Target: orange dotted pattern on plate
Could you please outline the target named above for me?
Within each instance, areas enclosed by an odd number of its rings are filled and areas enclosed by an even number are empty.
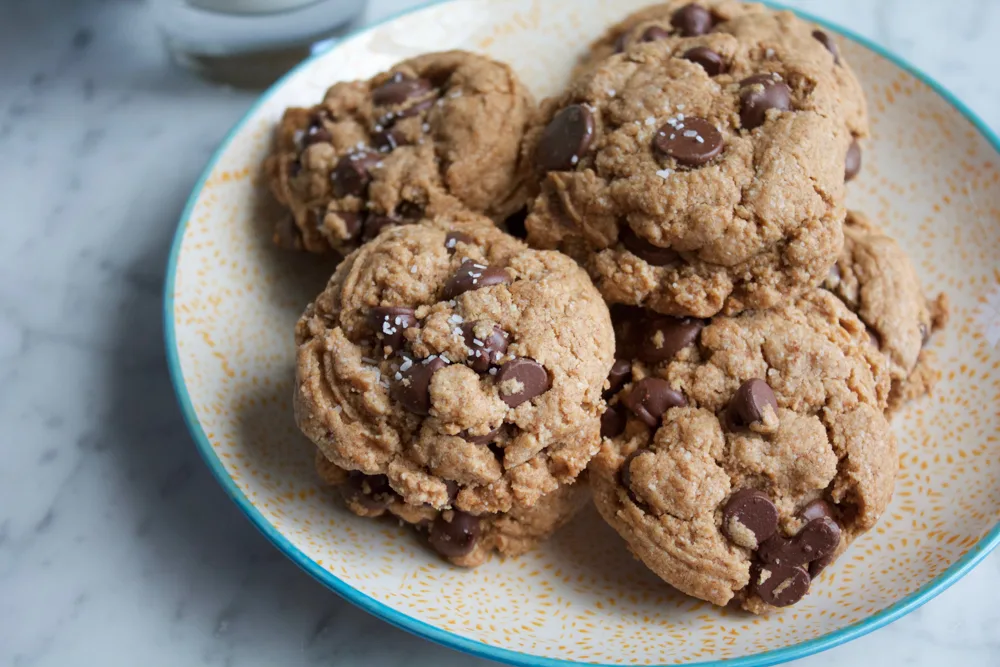
[[[309,446],[292,422],[292,325],[310,297],[320,290],[332,267],[322,259],[279,253],[268,243],[274,215],[259,184],[259,164],[268,147],[271,129],[286,106],[313,103],[335,79],[367,77],[406,56],[449,47],[476,49],[510,62],[540,97],[558,90],[571,66],[572,53],[639,2],[598,2],[581,12],[572,0],[505,2],[467,0],[445,7],[433,7],[355,38],[294,75],[241,129],[208,179],[187,224],[175,279],[175,321],[183,375],[201,424],[227,471],[262,514],[295,545],[339,578],[398,611],[473,640],[526,653],[582,661],[636,664],[731,658],[789,646],[858,622],[927,584],[968,551],[1000,520],[1000,283],[1000,174],[996,152],[965,118],[920,81],[861,46],[844,43],[842,49],[865,83],[872,113],[873,137],[865,146],[863,173],[851,187],[850,204],[868,212],[895,235],[918,263],[927,291],[946,290],[955,308],[950,328],[931,343],[944,375],[935,393],[896,416],[902,464],[894,501],[880,524],[814,584],[812,593],[798,605],[765,618],[755,618],[683,597],[642,568],[593,512],[587,512],[544,547],[515,561],[494,560],[472,572],[449,567],[424,550],[409,532],[389,524],[361,520],[338,508],[315,482]]]

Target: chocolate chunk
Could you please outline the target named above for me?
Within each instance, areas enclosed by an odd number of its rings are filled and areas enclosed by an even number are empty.
[[[723,509],[721,531],[734,543],[749,549],[755,549],[776,532],[778,525],[778,512],[774,504],[766,494],[758,490],[746,488],[736,491],[727,502]]]
[[[500,359],[506,352],[508,345],[508,334],[497,325],[493,325],[486,337],[477,337],[476,331],[490,326],[486,323],[471,322],[462,324],[461,328],[466,345],[469,349],[469,355],[467,361],[469,367],[480,373],[488,371],[491,365],[500,364]]]
[[[685,51],[682,57],[701,66],[710,77],[718,75],[725,72],[727,68],[724,60],[720,54],[707,47],[701,46],[697,46]]]
[[[322,119],[315,117],[311,121],[302,139],[302,143],[304,147],[317,143],[331,142],[332,137],[324,125]]]
[[[378,236],[383,229],[401,224],[401,221],[385,215],[371,213],[366,216],[363,226],[362,240],[366,242]]]
[[[397,120],[416,116],[432,108],[437,100],[434,97],[422,100],[399,111],[394,114],[394,118]]]
[[[682,7],[675,12],[671,19],[671,25],[680,32],[682,36],[687,37],[702,35],[711,32],[714,23],[712,15],[707,9],[696,4],[692,3]]]
[[[630,252],[649,264],[655,266],[667,266],[678,262],[680,258],[679,254],[674,250],[654,245],[639,236],[629,227],[625,226],[621,230],[619,239],[622,244]]]
[[[461,557],[471,553],[481,532],[480,519],[475,516],[459,510],[449,510],[438,515],[431,526],[429,534],[429,543],[438,553],[447,558]]]
[[[623,359],[615,359],[608,375],[609,388],[604,392],[609,395],[616,393],[631,377],[632,373],[632,367],[630,361]]]
[[[382,153],[389,153],[405,143],[405,136],[399,129],[389,128],[374,133],[372,137],[372,144]]]
[[[741,102],[740,113],[741,123],[745,129],[750,130],[762,125],[766,119],[766,112],[772,109],[786,111],[791,108],[791,91],[789,87],[769,74],[756,74],[741,81],[741,89],[740,96]]]
[[[824,46],[833,56],[835,64],[840,64],[839,52],[835,43],[829,35],[823,31],[817,29],[812,32],[812,36]]]
[[[357,470],[348,471],[346,484],[341,487],[340,491],[343,498],[348,502],[355,502],[370,510],[384,510],[398,497],[389,484],[387,476],[383,475],[366,475]]]
[[[728,423],[734,427],[744,427],[764,419],[766,412],[766,407],[770,406],[772,410],[777,411],[777,404],[775,396],[769,385],[762,379],[754,378],[743,383],[731,399],[727,409]]]
[[[687,401],[683,395],[671,388],[666,380],[654,377],[647,377],[635,383],[630,391],[621,399],[622,403],[650,428],[656,428],[665,412],[671,407],[682,407],[687,405]]]
[[[640,39],[641,42],[650,42],[663,40],[669,38],[670,34],[668,31],[661,27],[653,25],[646,29],[643,33]]]
[[[853,180],[861,170],[862,162],[862,157],[860,145],[855,139],[851,144],[847,152],[845,162],[845,182]]]
[[[575,104],[562,109],[556,114],[542,133],[535,154],[536,163],[542,171],[565,171],[572,170],[586,153],[593,139],[595,130],[594,114],[584,105]]]
[[[393,352],[402,348],[405,343],[404,331],[408,328],[417,325],[414,309],[407,307],[379,307],[371,308],[368,315],[368,322],[374,333],[376,341],[386,357],[390,356]]]
[[[361,231],[364,223],[364,217],[361,213],[339,211],[334,214],[341,219],[344,225],[346,234],[346,240],[351,240],[357,237]]]
[[[463,293],[494,285],[509,284],[513,281],[505,270],[477,263],[472,260],[466,260],[444,286],[443,299],[453,299]]]
[[[672,158],[680,165],[688,167],[699,167],[706,164],[722,152],[724,141],[722,135],[716,127],[706,119],[697,117],[688,117],[683,120],[663,125],[655,135],[652,143],[655,149],[666,156]]]
[[[372,103],[377,106],[394,106],[402,104],[410,99],[422,97],[433,90],[432,83],[424,79],[407,77],[397,72],[387,82],[372,90]]]
[[[485,434],[481,435],[471,435],[466,432],[462,432],[462,437],[469,442],[474,444],[485,445],[491,443],[499,433],[502,427],[498,427]]]
[[[638,355],[641,360],[654,364],[673,359],[678,352],[694,342],[705,325],[704,321],[696,318],[678,318],[666,316],[657,316],[647,320],[644,329],[645,334],[639,346]]]
[[[499,388],[499,396],[509,407],[514,408],[525,402],[546,392],[551,386],[551,380],[547,371],[542,365],[532,359],[524,358],[516,358],[503,364],[496,375],[496,383]]]
[[[785,567],[803,566],[833,554],[839,546],[841,535],[840,526],[830,517],[820,517],[809,521],[793,538],[786,538],[779,534],[774,535],[760,544],[756,554],[762,562]]]
[[[413,413],[420,415],[428,415],[430,411],[430,398],[429,387],[433,374],[446,365],[445,360],[438,356],[418,361],[406,360],[403,365],[410,364],[404,371],[401,365],[400,372],[402,378],[393,385],[391,393],[393,399],[402,404],[404,408]]]
[[[627,417],[625,413],[614,406],[608,406],[605,412],[602,414],[600,422],[600,433],[602,437],[614,438],[621,434],[625,429],[627,421]]]
[[[447,232],[445,239],[445,246],[450,253],[454,253],[458,242],[461,242],[467,244],[473,244],[474,240],[471,236],[462,232]]]
[[[818,499],[811,502],[799,511],[799,515],[804,521],[809,522],[815,519],[826,517],[834,520],[836,515],[834,508],[826,501],[822,499]]]
[[[811,580],[807,571],[801,567],[789,567],[764,564],[755,564],[751,569],[751,584],[757,594],[765,603],[777,607],[783,607],[791,605],[799,601],[808,592]]]
[[[339,159],[331,174],[334,194],[338,199],[350,195],[360,196],[364,193],[371,180],[370,171],[382,160],[378,154],[365,151],[358,151],[344,156]]]

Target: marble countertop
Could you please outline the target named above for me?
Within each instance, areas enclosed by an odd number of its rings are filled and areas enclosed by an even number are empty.
[[[168,64],[145,4],[123,0],[39,0],[3,3],[0,43],[0,425],[0,664],[20,666],[111,665],[228,665],[463,666],[487,664],[406,634],[356,609],[308,577],[267,543],[224,495],[200,460],[180,418],[167,375],[161,332],[161,293],[168,245],[188,192],[221,137],[252,102],[254,95],[209,85]],[[1000,131],[1000,79],[991,71],[1000,24],[1000,4],[989,0],[800,0],[791,4],[839,22],[897,52],[956,93],[992,127]],[[1000,606],[1000,551],[948,591],[908,617],[853,643],[797,663],[804,667],[850,664],[995,666],[1000,664]],[[372,0],[368,21],[417,3],[405,0]]]

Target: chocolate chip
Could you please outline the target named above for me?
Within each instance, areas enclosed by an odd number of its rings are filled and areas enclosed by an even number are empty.
[[[524,207],[508,217],[505,221],[504,225],[508,234],[522,240],[527,237],[526,220],[528,213],[527,208]]]
[[[593,139],[595,128],[593,113],[584,105],[574,104],[561,110],[556,114],[542,133],[535,154],[536,164],[544,171],[565,171],[572,170],[586,153]]]
[[[335,213],[342,221],[344,225],[346,234],[346,240],[350,240],[356,238],[361,231],[364,223],[364,217],[361,213],[339,211]]]
[[[433,374],[445,366],[446,362],[439,355],[419,361],[406,360],[411,364],[406,370],[400,369],[401,379],[394,384],[391,392],[392,398],[402,404],[405,409],[419,415],[428,415],[430,410],[430,398],[429,387]]]
[[[401,110],[395,113],[394,118],[397,120],[416,116],[432,108],[437,100],[434,98],[429,98],[420,101]]]
[[[654,377],[647,377],[635,383],[630,391],[621,399],[622,403],[650,428],[656,428],[665,412],[671,407],[682,407],[687,405],[687,401],[683,395],[671,388],[666,380]]]
[[[801,567],[787,567],[755,564],[751,569],[751,583],[756,593],[765,603],[777,607],[789,606],[799,601],[808,592],[811,580],[807,571]]]
[[[362,240],[366,242],[378,236],[383,229],[401,224],[401,221],[385,215],[371,213],[366,216],[363,226]]]
[[[330,142],[332,137],[320,118],[314,117],[311,121],[303,137],[302,141],[303,147],[317,143]]]
[[[769,385],[762,379],[754,378],[743,383],[736,392],[730,401],[727,410],[728,423],[734,427],[744,427],[764,419],[766,412],[766,407],[770,406],[772,410],[777,411],[777,404],[775,396]]]
[[[372,92],[372,102],[377,106],[394,106],[399,105],[413,98],[422,97],[433,90],[432,83],[424,79],[407,77],[397,72],[390,80],[376,88]]]
[[[654,245],[637,235],[631,228],[626,226],[621,229],[619,240],[627,250],[649,264],[655,266],[666,266],[676,263],[681,258],[675,250]]]
[[[625,413],[613,406],[608,406],[605,412],[602,414],[600,422],[600,433],[602,437],[614,438],[621,434],[624,430],[627,422],[627,417]]]
[[[845,182],[853,180],[861,170],[862,162],[862,157],[860,145],[855,139],[851,144],[847,152],[845,162]]]
[[[640,39],[641,42],[651,42],[663,40],[670,37],[670,33],[662,27],[653,25],[646,29],[643,33]]]
[[[359,196],[363,194],[371,180],[370,170],[381,160],[379,155],[365,151],[359,151],[344,156],[339,159],[331,174],[335,197],[339,198],[351,195]]]
[[[357,470],[348,471],[346,484],[341,487],[341,494],[347,502],[355,502],[370,510],[382,510],[386,508],[398,497],[391,487],[386,475],[366,475]]]
[[[663,125],[653,138],[653,147],[665,156],[673,158],[679,165],[690,167],[701,167],[721,153],[724,145],[722,134],[708,120],[697,117],[687,117],[682,122],[677,121]]]
[[[632,367],[630,361],[623,359],[615,359],[608,375],[609,388],[604,392],[609,395],[616,393],[631,377],[632,373]]]
[[[779,81],[769,74],[757,74],[742,80],[740,96],[741,100],[740,116],[743,127],[750,130],[762,125],[766,119],[766,112],[772,109],[786,111],[791,108],[791,89],[784,83]]]
[[[820,517],[809,521],[793,538],[786,538],[777,533],[761,543],[757,551],[757,557],[764,563],[788,567],[797,566],[805,566],[812,562],[834,554],[839,545],[841,537],[840,526],[830,517]]]
[[[716,76],[726,71],[726,64],[721,55],[707,47],[701,46],[697,46],[685,51],[682,57],[701,66],[710,77]]]
[[[465,292],[500,284],[510,284],[512,280],[505,270],[477,263],[472,260],[466,260],[444,286],[443,299],[452,299]]]
[[[551,386],[551,380],[547,371],[542,365],[532,359],[524,358],[516,358],[503,364],[496,375],[496,383],[499,388],[499,396],[509,407],[514,408],[525,402],[546,392]]]
[[[835,64],[839,64],[840,62],[838,48],[830,36],[826,33],[817,29],[812,32],[812,36],[824,46],[833,56]]]
[[[640,456],[650,452],[649,450],[643,449],[637,449],[628,455],[624,460],[619,469],[619,481],[622,486],[629,490],[631,496],[631,482],[630,467],[634,460]],[[639,504],[638,500],[632,499]]]
[[[683,6],[675,12],[671,19],[671,25],[680,32],[682,36],[687,37],[702,35],[711,31],[713,26],[714,21],[711,13],[705,8],[693,3]]]
[[[658,316],[647,320],[645,327],[645,335],[639,346],[638,355],[641,360],[654,364],[673,359],[678,352],[694,342],[705,325],[704,321],[696,318],[678,318],[666,316]]]
[[[818,499],[811,502],[799,511],[799,515],[804,521],[808,522],[818,518],[827,518],[834,519],[836,515],[833,507],[826,501],[822,499]]]
[[[474,240],[471,236],[462,232],[447,232],[445,239],[445,246],[450,253],[454,253],[456,249],[457,243],[461,242],[467,244],[473,244]]]
[[[449,499],[449,503],[453,503],[459,494],[460,488],[459,484],[453,480],[443,479],[444,483],[446,487],[446,491]]]
[[[374,333],[376,341],[381,343],[381,348],[385,357],[390,356],[393,352],[402,348],[405,343],[404,333],[406,329],[417,324],[414,309],[407,307],[386,307],[381,306],[370,309],[368,316],[368,322]]]
[[[508,334],[496,324],[490,327],[488,323],[472,322],[463,324],[461,328],[466,345],[469,349],[469,355],[467,361],[469,367],[480,373],[488,371],[491,365],[499,363],[508,346]],[[488,328],[488,334],[483,337],[477,336],[476,331],[481,331]]]
[[[501,428],[498,427],[483,435],[471,435],[466,432],[462,432],[462,437],[469,442],[474,444],[483,445],[491,443],[500,432]]]
[[[449,510],[438,515],[431,526],[429,536],[429,543],[438,553],[447,558],[461,557],[467,555],[474,549],[481,530],[479,517],[457,510]]]
[[[751,549],[755,549],[776,532],[778,525],[778,512],[774,504],[766,494],[758,490],[746,488],[736,491],[727,502],[723,509],[721,531],[732,541],[738,545]]]
[[[372,139],[372,144],[382,153],[389,153],[405,143],[405,136],[400,130],[393,128],[384,129],[373,134]]]

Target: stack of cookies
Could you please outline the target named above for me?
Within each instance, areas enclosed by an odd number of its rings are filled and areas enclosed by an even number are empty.
[[[287,110],[266,167],[273,193],[290,212],[274,232],[278,245],[344,259],[297,325],[296,421],[316,447],[318,472],[358,516],[391,516],[415,527],[437,553],[458,566],[477,566],[494,551],[510,558],[531,549],[590,500],[643,564],[679,590],[721,606],[734,601],[755,614],[797,603],[823,570],[878,521],[892,495],[897,465],[896,444],[888,420],[894,410],[930,390],[937,376],[924,346],[948,315],[945,298],[926,299],[913,266],[898,244],[862,214],[845,210],[845,184],[859,174],[868,118],[861,87],[830,36],[788,13],[730,0],[675,0],[637,12],[609,29],[582,57],[565,92],[538,106],[508,66],[465,51],[429,54],[403,62],[368,81],[335,84],[315,108]]]

